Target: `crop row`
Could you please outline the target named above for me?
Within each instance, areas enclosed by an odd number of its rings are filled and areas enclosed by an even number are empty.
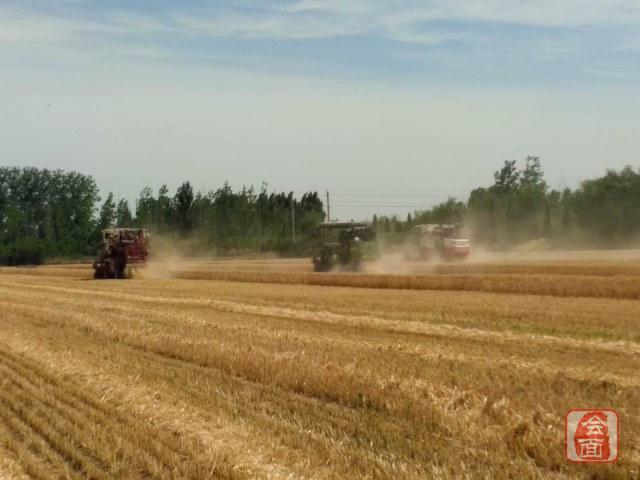
[[[382,289],[473,291],[499,293],[545,295],[568,297],[586,297],[628,299],[640,299],[640,277],[628,276],[609,276],[539,275],[488,274],[480,275],[391,275],[387,274],[309,273],[239,272],[187,271],[173,271],[173,278],[196,280],[216,280],[225,281],[349,287]]]
[[[201,478],[226,476],[226,472],[220,472],[205,459],[190,454],[198,447],[145,424],[132,416],[123,414],[100,402],[96,396],[67,380],[60,380],[49,374],[42,365],[10,352],[6,346],[0,345],[0,377],[2,381],[0,392],[0,439],[19,461],[22,468],[31,478],[70,478],[74,479],[141,478],[163,479],[167,478]]]

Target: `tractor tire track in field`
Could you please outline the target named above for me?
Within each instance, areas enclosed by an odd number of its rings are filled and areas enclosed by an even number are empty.
[[[181,307],[199,307],[208,308],[223,312],[238,313],[260,316],[288,318],[306,321],[313,321],[339,325],[350,325],[357,327],[375,328],[385,331],[413,334],[436,335],[448,338],[454,337],[490,340],[494,342],[520,342],[537,344],[541,346],[555,345],[559,347],[586,348],[607,352],[640,355],[640,344],[624,341],[612,341],[599,339],[585,340],[547,335],[523,333],[513,333],[502,331],[491,331],[470,327],[461,327],[444,323],[435,324],[426,322],[396,320],[369,315],[365,316],[336,313],[324,310],[319,312],[272,306],[264,306],[224,300],[193,298],[163,298],[119,292],[109,292],[93,289],[87,289],[34,285],[27,283],[17,283],[1,282],[0,288],[4,285],[16,288],[65,293],[85,296],[91,299],[98,297],[113,300],[142,303],[149,309],[161,305]]]
[[[473,329],[463,329],[456,327],[439,326],[431,331],[424,329],[424,323],[402,321],[398,322],[368,317],[358,317],[321,312],[263,307],[227,302],[197,302],[199,309],[206,303],[208,309],[241,315],[250,314],[256,317],[265,317],[277,319],[293,319],[308,322],[330,323],[336,326],[336,335],[325,339],[325,335],[312,337],[309,342],[331,342],[332,345],[355,351],[369,349],[374,356],[379,344],[368,345],[371,327],[383,323],[378,333],[385,335],[389,333],[393,334],[389,341],[395,340],[405,342],[412,338],[416,346],[405,347],[406,355],[423,358],[427,361],[446,361],[473,366],[484,365],[488,368],[497,366],[495,359],[467,352],[463,354],[441,348],[420,348],[417,340],[426,335],[435,338],[447,339],[450,343],[456,340],[478,342],[490,339],[494,342],[519,344],[524,343],[530,348],[531,344],[550,347],[566,353],[584,356],[589,350],[618,356],[623,355],[640,356],[639,349],[636,345],[627,346],[624,342],[580,341],[551,337],[493,333],[489,336],[483,335],[489,332]],[[133,325],[127,323],[119,333],[113,329],[119,319],[126,317],[131,318],[146,316],[145,324],[153,324],[155,319],[163,319],[153,327],[155,331],[161,328],[165,330],[164,339],[176,345],[184,344],[182,333],[171,334],[174,324],[191,324],[199,328],[212,323],[191,312],[168,313],[164,307],[147,304],[147,297],[143,308],[132,306],[132,302],[120,305],[103,303],[99,300],[83,301],[73,298],[49,300],[49,305],[67,306],[72,305],[77,307],[74,311],[100,311],[102,318],[114,320],[107,332],[95,323],[86,326],[94,330],[99,330],[109,338],[126,339],[132,331]],[[499,362],[499,366],[513,368],[527,375],[543,375],[549,378],[560,375],[567,380],[582,382],[593,380],[594,370],[586,369],[587,365],[563,367],[540,359],[528,359],[524,357],[506,357]],[[233,329],[241,335],[262,335],[266,337],[273,335],[274,325],[262,326],[253,324],[243,327],[241,321]],[[640,388],[640,379],[632,376],[615,375],[607,372],[605,380],[625,388]],[[358,335],[357,339],[339,334],[346,328],[355,328]],[[21,308],[46,314],[47,310],[40,307],[25,306],[22,302]],[[191,350],[198,345],[190,342],[184,345],[185,351]],[[184,300],[183,306],[194,306],[189,300]],[[255,344],[253,351],[258,354],[260,346]],[[77,320],[81,325],[85,320],[78,315]],[[77,315],[69,312],[69,319]],[[241,356],[239,351],[232,356]],[[270,354],[264,351],[265,358]]]
[[[43,366],[23,356],[12,354],[6,344],[0,344],[0,428],[10,434],[6,447],[17,457],[30,477],[46,479],[56,477],[79,479],[136,478],[140,477],[158,479],[184,477],[194,474],[201,478],[218,478],[229,475],[218,471],[215,464],[192,458],[189,446],[128,416],[119,413],[92,398],[75,384],[57,379],[45,372]]]
[[[214,280],[230,282],[245,282],[344,287],[379,289],[455,291],[470,291],[509,294],[524,294],[566,297],[588,297],[630,299],[640,299],[640,278],[636,276],[596,276],[517,274],[500,274],[464,275],[460,274],[442,275],[351,274],[345,273],[289,273],[225,271],[174,271],[169,278],[188,280]]]
[[[377,289],[451,291],[465,291],[508,294],[523,294],[547,296],[586,298],[640,299],[640,277],[635,274],[637,270],[621,270],[608,275],[589,274],[572,270],[567,273],[561,273],[557,270],[552,273],[527,273],[526,268],[520,273],[439,273],[415,274],[315,273],[311,272],[219,270],[176,270],[163,272],[161,279],[210,280],[230,282],[275,284]],[[84,270],[63,268],[57,269],[50,267],[44,270],[34,269],[0,269],[0,274],[18,274],[30,276],[90,278],[91,272],[88,268]]]
[[[103,344],[118,344],[133,351],[135,356],[151,358],[155,368],[165,369],[171,366],[179,366],[185,376],[201,369],[217,371],[233,379],[235,383],[241,382],[262,393],[270,391],[275,386],[280,396],[289,403],[298,403],[310,405],[314,408],[325,402],[337,409],[348,412],[359,406],[365,406],[377,419],[377,423],[386,423],[385,417],[387,413],[385,407],[376,408],[372,402],[358,397],[355,391],[347,397],[321,389],[306,387],[293,376],[293,382],[298,384],[298,388],[285,381],[282,385],[274,384],[264,377],[263,370],[251,357],[244,367],[242,363],[228,363],[224,352],[217,352],[213,358],[219,361],[200,359],[189,354],[190,347],[178,341],[171,340],[165,344],[161,341],[158,345],[151,339],[147,342],[137,335],[128,336],[115,332],[107,332],[88,326],[82,328],[84,338],[97,337],[97,342]],[[421,425],[415,427],[416,431],[426,429],[438,429],[438,435],[444,435],[446,429],[432,423],[430,409],[414,408],[415,413],[409,416],[414,420],[418,417],[422,419]],[[22,313],[24,320],[29,319],[35,322],[44,314],[44,310],[38,307],[19,305],[18,309],[11,309],[12,313]],[[49,321],[61,331],[72,328],[72,323],[65,323],[65,319],[73,319],[74,313],[61,312],[53,315],[49,313]],[[351,427],[343,425],[338,427],[344,420],[338,419],[337,424],[330,428],[351,430]],[[357,376],[352,380],[359,383],[364,381]],[[412,402],[406,398],[408,407]],[[56,317],[61,317],[59,324]],[[236,359],[241,357],[233,354]],[[326,439],[319,442],[325,443]],[[403,418],[403,422],[409,421]],[[364,405],[359,405],[363,401]]]
[[[150,392],[138,381],[140,372],[134,381],[120,375],[114,376],[83,361],[79,361],[75,353],[71,358],[67,352],[55,353],[40,343],[26,342],[14,333],[9,340],[13,348],[28,352],[37,352],[38,357],[44,355],[52,364],[59,366],[68,374],[100,379],[100,391],[106,391],[108,397],[117,397],[127,401],[146,416],[151,411],[157,409],[164,413],[161,423],[164,428],[194,435],[207,444],[235,445],[243,451],[238,455],[234,452],[234,462],[240,471],[246,471],[249,478],[289,479],[298,478],[327,478],[322,469],[328,465],[325,461],[317,462],[315,473],[298,469],[299,474],[273,461],[274,454],[290,450],[287,456],[292,457],[299,468],[301,451],[327,452],[335,449],[339,451],[345,446],[336,444],[333,438],[327,438],[321,429],[308,438],[305,446],[300,444],[300,428],[304,428],[304,435],[311,435],[311,429],[320,426],[303,422],[299,415],[310,408],[314,410],[320,406],[319,402],[290,392],[279,392],[275,397],[269,386],[229,376],[231,390],[223,395],[233,402],[228,407],[232,417],[227,419],[217,411],[215,419],[216,428],[208,432],[209,417],[214,409],[209,408],[198,413],[200,407],[180,406],[175,396],[163,389],[160,396],[158,389]],[[118,349],[118,355],[144,364],[143,372],[152,372],[161,377],[171,378],[173,384],[179,377],[192,380],[181,385],[190,402],[196,401],[204,403],[221,401],[218,382],[225,382],[218,373],[195,364],[130,346],[115,343],[110,345]],[[326,428],[333,436],[343,428],[347,439],[352,428],[341,415],[350,409],[334,412],[335,417]],[[389,467],[372,452],[361,452],[347,466],[354,461],[370,466],[379,463],[384,466]],[[275,432],[288,435],[289,440],[273,449],[271,436]],[[212,372],[216,383],[215,392],[198,390],[206,385]],[[408,474],[413,470],[410,465],[402,467],[401,459],[394,459],[395,468]],[[255,401],[262,396],[266,405],[246,405],[245,394]],[[104,338],[93,338],[85,332],[83,337],[89,345],[95,341],[104,345]],[[272,416],[279,408],[292,409],[291,418],[281,414]],[[266,431],[255,431],[250,425],[255,422],[266,424]],[[243,414],[246,420],[238,421],[239,410],[247,409]],[[424,478],[424,475],[409,475],[408,478]],[[232,425],[219,426],[227,421],[235,421]],[[326,421],[318,411],[318,421]],[[308,469],[310,462],[308,458],[304,463]],[[346,468],[331,465],[332,469]],[[245,426],[247,419],[252,422]],[[251,430],[243,431],[247,426]]]
[[[135,414],[146,424],[154,425],[163,430],[171,432],[173,437],[178,433],[196,444],[201,444],[213,459],[219,457],[221,462],[232,456],[234,473],[228,477],[251,478],[288,479],[299,477],[282,466],[269,461],[258,453],[262,449],[255,441],[256,434],[246,430],[245,426],[230,423],[230,418],[216,417],[213,428],[209,429],[207,423],[211,411],[201,411],[165,390],[158,390],[159,384],[152,388],[140,381],[140,374],[132,375],[114,369],[112,364],[94,364],[75,352],[67,351],[61,344],[52,348],[41,340],[36,343],[14,332],[9,336],[4,336],[1,341],[9,345],[12,350],[19,351],[22,357],[37,357],[45,361],[48,366],[64,376],[76,378],[79,385],[99,393],[101,404],[109,403],[117,406],[117,411],[128,411]],[[164,366],[149,353],[126,349],[143,361],[145,372],[154,372]],[[242,449],[227,455],[230,446],[242,443]],[[179,375],[193,378],[193,372],[183,371]],[[86,344],[92,345],[91,338],[83,335]]]
[[[228,364],[227,359],[239,359],[243,357],[242,351],[222,353],[218,352],[213,357],[209,355],[205,358],[191,353],[195,345],[190,343],[183,343],[179,337],[171,338],[165,338],[159,345],[151,338],[147,338],[144,332],[136,332],[137,326],[133,323],[129,324],[130,334],[124,330],[120,331],[106,330],[102,332],[97,322],[95,325],[86,322],[101,312],[100,316],[105,318],[107,325],[112,325],[122,324],[123,329],[127,327],[126,319],[136,317],[136,315],[128,315],[111,310],[101,307],[99,302],[91,308],[75,308],[72,301],[69,307],[71,311],[64,311],[52,314],[51,309],[47,315],[47,307],[36,307],[19,302],[14,305],[18,309],[8,309],[12,305],[7,304],[6,311],[30,313],[29,317],[35,319],[41,316],[46,316],[50,322],[55,324],[61,321],[61,326],[67,324],[67,328],[77,325],[82,325],[86,332],[93,331],[97,334],[106,336],[100,343],[121,342],[141,351],[155,354],[168,360],[180,360],[192,365],[205,365],[215,368],[220,368],[229,374],[237,375],[266,386],[274,381],[277,375],[263,378],[262,372],[267,363],[268,358],[264,357],[265,362],[261,368],[258,364],[252,365],[252,361]],[[461,401],[468,406],[476,403],[472,394],[458,391],[457,398],[451,398],[447,401],[456,404]],[[329,401],[326,390],[319,390],[316,396],[313,389],[305,387],[298,393],[310,394],[320,400]],[[406,403],[407,408],[412,411],[420,407],[425,399],[430,400],[429,396],[422,398],[418,396]],[[294,383],[286,383],[279,386],[287,390],[296,388],[295,374],[291,379]],[[576,380],[564,377],[572,387],[576,387]],[[395,391],[395,401],[399,401],[402,389]],[[257,349],[253,349],[250,357],[254,357],[260,353]],[[507,404],[498,401],[499,409],[503,409]],[[548,384],[552,379],[545,377],[539,378]],[[148,313],[145,322],[157,315]],[[453,411],[449,413],[460,417],[462,412]],[[452,425],[457,422],[450,417],[447,424]],[[475,408],[469,411],[475,412],[483,408],[481,403],[478,409]],[[448,442],[456,442],[456,438],[450,438]],[[214,353],[219,347],[212,345]],[[55,305],[48,306],[55,311]],[[363,383],[359,388],[366,387]],[[411,389],[415,392],[416,385]],[[84,313],[74,313],[80,310]],[[444,424],[442,420],[437,423]],[[256,378],[255,373],[260,373]],[[156,326],[155,331],[159,331]],[[269,352],[264,352],[265,356]],[[354,376],[353,380],[358,380]],[[343,404],[343,400],[338,403]]]
[[[419,299],[444,294],[411,294],[417,314],[407,319],[387,308],[374,309],[361,301],[342,309],[332,303],[305,303],[303,295],[318,294],[318,287],[275,287],[291,296],[281,303],[241,293],[250,289],[266,290],[264,286],[250,285],[227,297],[237,286],[213,282],[161,281],[97,283],[7,276],[0,279],[0,306],[5,315],[0,334],[0,351],[6,347],[13,358],[38,358],[61,384],[71,374],[75,385],[86,385],[94,402],[137,423],[151,422],[176,453],[191,439],[197,440],[186,456],[198,459],[197,453],[222,444],[221,451],[233,458],[232,472],[247,473],[250,478],[475,478],[480,471],[488,478],[554,478],[633,475],[639,463],[637,441],[627,442],[623,464],[594,470],[566,465],[562,455],[562,413],[570,406],[587,401],[616,408],[623,416],[625,432],[634,436],[640,427],[633,413],[638,408],[638,378],[627,373],[638,363],[638,342],[605,340],[600,338],[532,334],[524,330],[477,329],[476,324],[438,315],[437,306],[425,315]],[[9,408],[11,418],[26,423],[0,427],[0,438],[17,438],[17,432],[44,419],[38,412],[51,411],[49,424],[37,431],[45,455],[33,458],[34,468],[69,456],[69,478],[92,469],[99,479],[110,450],[74,440],[91,436],[92,428],[103,420],[96,412],[74,417],[72,410],[86,408],[67,396],[39,395],[40,377],[6,361],[0,364],[0,375],[8,377],[14,403],[37,397],[31,417]],[[555,306],[569,310],[571,320],[593,305],[596,321],[609,306],[634,316],[634,300],[576,300],[577,308],[571,309],[568,299],[553,300]],[[465,293],[460,300],[479,311],[500,318],[502,299],[491,293],[487,305],[477,302],[477,293]],[[74,422],[67,444],[55,434],[65,427],[65,421]],[[162,457],[150,451],[147,458],[162,476]],[[12,450],[22,461],[34,453],[17,444]],[[511,295],[510,302],[533,301],[531,297]],[[628,322],[632,334],[609,338],[634,339],[634,323]],[[170,442],[176,431],[183,441],[177,446]],[[611,374],[597,364],[598,359],[606,362]],[[153,417],[156,407],[168,418]],[[236,458],[237,448],[249,450]]]
[[[254,343],[252,347],[252,355],[243,361],[242,349],[225,349],[216,352],[220,347],[208,350],[206,340],[201,346],[196,342],[182,338],[182,333],[172,334],[174,328],[171,324],[193,321],[197,324],[203,323],[190,313],[169,315],[160,307],[137,310],[128,303],[125,309],[115,305],[110,308],[101,307],[99,301],[87,305],[77,304],[77,311],[86,312],[81,315],[69,312],[68,318],[76,317],[79,324],[86,323],[86,314],[94,310],[104,318],[111,320],[106,330],[97,324],[88,324],[87,328],[101,332],[111,341],[118,339],[134,346],[187,361],[217,366],[231,372],[246,372],[247,378],[256,380],[254,372],[270,368],[274,369],[272,381],[277,381],[281,369],[289,370],[289,364],[296,359],[271,354]],[[530,361],[514,357],[504,358],[498,363],[492,358],[475,357],[468,352],[447,354],[446,350],[439,350],[431,354],[410,350],[403,356],[409,357],[421,357],[430,362],[445,363],[462,367],[466,364],[470,370],[484,366],[487,370],[498,366],[502,369],[509,369],[523,376],[537,378],[546,384],[555,378],[571,384],[594,385],[599,382],[637,391],[639,385],[636,377],[610,374],[603,375],[587,365],[563,367],[546,362],[543,358]],[[138,328],[131,324],[122,324],[122,318],[136,318],[135,312],[146,316],[145,323],[152,323],[154,318],[165,317],[167,323],[157,325],[147,332],[135,332]],[[369,332],[363,331],[360,335],[362,342],[354,342],[344,338],[330,340],[334,346],[340,345],[349,350],[366,350]],[[372,374],[365,370],[360,372],[345,372],[345,380],[364,386],[370,384],[368,379]],[[415,378],[397,383],[398,392],[414,392],[416,388]],[[297,385],[296,377],[314,374],[309,372],[293,371],[291,378],[278,380],[288,387]],[[46,316],[47,310],[20,304],[20,310],[40,311]],[[576,355],[589,357],[585,348],[581,350],[572,344]],[[372,390],[374,397],[382,394],[377,391],[386,388],[386,381]],[[263,359],[258,361],[263,366],[259,369],[249,361],[250,357]],[[409,405],[419,406],[422,399],[406,400]],[[618,351],[614,358],[618,364],[622,357],[623,351]],[[315,343],[324,342],[323,336],[314,336]],[[153,340],[159,331],[164,331],[161,340]],[[442,335],[441,339],[449,339],[449,345],[456,337]],[[566,344],[556,346],[560,352],[567,348]],[[370,354],[376,356],[376,347],[372,344]],[[310,345],[299,344],[299,349],[308,349]],[[263,328],[264,336],[274,334]],[[316,395],[313,390],[305,388],[306,393]],[[252,328],[260,330],[261,326],[252,324]],[[74,299],[67,299],[71,304],[75,304]],[[66,299],[57,301],[64,305]],[[470,340],[479,341],[471,335]],[[324,398],[321,391],[316,394]],[[403,355],[398,351],[394,356]],[[230,359],[240,359],[230,363]],[[495,334],[496,341],[501,338]],[[591,345],[589,341],[582,346]],[[628,355],[634,352],[623,352]],[[251,335],[248,330],[245,335]]]

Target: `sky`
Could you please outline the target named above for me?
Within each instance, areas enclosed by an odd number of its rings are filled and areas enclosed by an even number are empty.
[[[269,190],[330,192],[333,219],[366,219],[374,213],[405,215],[453,196],[465,200],[471,189],[491,184],[493,172],[506,160],[539,155],[551,188],[577,187],[580,181],[603,174],[606,168],[640,167],[640,2],[636,0],[457,0],[216,0],[0,0],[0,164],[80,171],[94,176],[104,197],[108,190],[133,202],[144,186],[168,185],[172,190],[187,179],[199,190],[216,189],[227,180],[234,188],[267,183]]]

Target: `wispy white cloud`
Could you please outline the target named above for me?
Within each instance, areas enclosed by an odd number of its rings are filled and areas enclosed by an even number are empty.
[[[49,19],[40,19],[36,18],[22,19],[10,19],[4,18],[0,30],[0,45],[10,45],[33,44],[42,43],[64,39],[69,31],[57,22],[53,22]]]
[[[453,41],[458,41],[466,39],[471,36],[463,32],[442,32],[416,29],[411,26],[408,26],[404,28],[395,28],[387,30],[387,36],[394,41],[417,44],[428,45],[437,45]]]
[[[233,13],[215,14],[208,16],[198,16],[182,14],[174,14],[169,17],[180,34],[189,35],[251,39],[269,38],[274,39],[296,39],[323,38],[357,34],[364,30],[361,24],[350,19],[345,19],[340,22],[334,22],[311,15],[298,16],[294,19],[287,14],[272,12],[265,14],[250,14],[234,12]]]
[[[640,20],[640,3],[636,0],[538,0],[534,1],[520,0],[459,0],[454,2],[446,0],[399,0],[391,2],[380,0],[343,0],[300,0],[288,9],[292,11],[303,10],[332,13],[362,15],[390,24],[410,23],[448,19],[472,22],[500,22],[536,26],[568,26],[639,24]]]
[[[180,57],[197,61],[209,56],[238,57],[240,63],[265,64],[270,54],[260,51],[265,58],[237,49],[224,52],[224,43],[217,40],[275,40],[285,43],[306,40],[355,38],[353,45],[374,63],[396,58],[413,65],[409,58],[435,58],[432,53],[438,45],[438,66],[446,65],[458,72],[466,65],[489,60],[487,68],[502,67],[507,63],[558,64],[569,58],[588,75],[595,76],[595,70],[585,67],[602,60],[608,50],[619,55],[635,55],[639,47],[634,29],[640,26],[640,2],[636,0],[540,0],[534,1],[508,0],[325,0],[224,1],[217,4],[198,0],[186,0],[180,3],[165,3],[163,8],[145,9],[71,0],[33,0],[28,5],[9,0],[4,6],[0,5],[0,46],[22,47],[26,49],[56,47],[67,52],[93,53],[170,61]],[[309,57],[318,54],[330,63],[331,42],[323,51],[316,41]],[[280,51],[270,59],[278,71],[285,60]],[[299,65],[302,61],[299,55],[292,61]],[[618,71],[630,63],[621,62]],[[527,26],[524,35],[520,26]],[[361,61],[358,54],[353,63]],[[617,60],[606,58],[614,65]]]
[[[292,12],[320,12],[351,15],[369,15],[381,10],[380,5],[374,0],[370,1],[364,0],[301,0],[293,4],[288,5],[282,9],[285,11]]]
[[[388,188],[389,179],[407,171],[404,188],[436,191],[448,179],[457,179],[458,187],[471,186],[501,158],[514,158],[530,151],[544,156],[551,180],[581,170],[601,174],[603,159],[618,159],[621,166],[634,160],[639,147],[637,94],[640,9],[638,0],[280,0],[193,0],[145,2],[78,0],[0,0],[0,99],[5,115],[0,116],[0,146],[11,162],[81,170],[98,175],[108,188],[133,196],[145,182],[160,184],[175,180],[175,161],[180,158],[182,175],[214,185],[224,178],[237,185],[247,182],[280,181],[283,189],[313,178],[311,188],[347,189],[351,187],[331,173],[346,168],[353,176],[367,170],[369,190]],[[461,174],[459,164],[469,165]]]
[[[166,31],[168,26],[152,17],[121,12],[117,12],[101,18],[80,18],[72,14],[68,15],[55,15],[34,11],[0,8],[0,44],[10,45],[29,44],[50,44],[58,42],[67,43],[74,41],[82,41],[83,36],[90,34],[122,35],[158,31]]]
[[[242,3],[244,8],[218,7],[189,3],[189,8],[173,7],[159,14],[152,11],[134,13],[121,8],[101,12],[91,19],[78,16],[73,2],[64,7],[65,2],[45,2],[64,6],[57,9],[57,15],[24,9],[12,12],[0,11],[0,40],[15,42],[48,39],[55,40],[66,36],[92,32],[111,33],[115,35],[166,32],[184,36],[204,36],[254,39],[259,38],[288,39],[321,38],[368,33],[382,35],[392,40],[423,44],[435,44],[462,38],[461,31],[451,32],[433,29],[433,23],[445,20],[474,24],[501,23],[548,27],[606,26],[619,25],[640,25],[640,3],[636,0],[539,0],[535,2],[516,0],[461,0],[454,2],[443,0],[397,0],[393,2],[378,0],[300,0],[296,2],[255,3],[255,9],[247,8],[247,2]]]

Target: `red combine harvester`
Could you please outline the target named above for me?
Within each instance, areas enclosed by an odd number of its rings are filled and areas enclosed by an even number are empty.
[[[470,253],[470,244],[468,238],[463,238],[460,234],[460,227],[456,225],[436,224],[423,224],[414,227],[415,237],[418,251],[420,259],[430,259],[436,257],[447,260],[465,259]]]
[[[148,256],[148,248],[149,234],[146,229],[126,228],[111,228],[102,231],[103,239],[103,243],[102,252],[93,264],[95,279],[116,279],[131,278],[132,274],[131,265],[142,265],[146,264]]]

